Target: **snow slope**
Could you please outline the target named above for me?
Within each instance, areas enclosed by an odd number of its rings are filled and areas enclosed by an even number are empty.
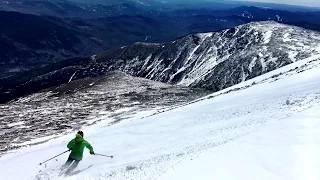
[[[277,180],[290,179],[301,179],[316,180],[320,179],[320,174],[319,170],[320,162],[320,144],[319,131],[320,125],[319,118],[320,107],[314,107],[285,119],[275,122],[257,130],[249,135],[232,142],[203,153],[193,160],[186,160],[175,169],[170,171],[165,175],[158,179],[172,180],[183,179],[196,180],[200,179],[202,180],[223,179],[228,180],[232,179],[236,180],[241,179]]]
[[[85,137],[93,146],[97,153],[108,154],[113,154],[115,158],[111,159],[95,156],[90,156],[87,151],[83,160],[77,169],[79,173],[65,179],[109,179],[113,180],[130,179],[186,179],[247,179],[303,179],[314,180],[319,179],[320,156],[320,123],[318,119],[320,115],[320,56],[319,55],[299,61],[274,71],[208,96],[184,106],[175,108],[169,111],[158,114],[154,112],[142,112],[135,117],[121,122],[112,126],[107,126],[107,123],[101,123],[84,129]],[[66,159],[67,155],[62,156],[42,166],[37,165],[42,161],[64,151],[66,144],[75,134],[71,134],[45,143],[15,151],[0,157],[0,171],[2,179],[63,179],[57,176],[57,170]]]

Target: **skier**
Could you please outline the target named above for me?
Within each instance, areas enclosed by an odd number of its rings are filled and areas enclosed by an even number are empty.
[[[89,149],[91,155],[95,155],[93,148],[83,137],[83,133],[84,132],[80,131],[78,133],[77,131],[76,137],[69,142],[67,146],[67,147],[71,152],[68,159],[61,169],[62,171],[69,167],[66,172],[66,174],[70,174],[77,166],[82,159],[84,150],[85,147]],[[72,166],[71,164],[72,162]]]

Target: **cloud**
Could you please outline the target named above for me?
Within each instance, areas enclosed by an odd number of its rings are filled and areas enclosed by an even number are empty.
[[[318,0],[247,0],[245,1],[260,2],[265,2],[281,4],[300,5],[305,6],[311,6],[320,7],[320,1]]]

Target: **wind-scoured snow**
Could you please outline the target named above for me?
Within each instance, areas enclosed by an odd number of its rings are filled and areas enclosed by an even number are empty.
[[[142,180],[147,179],[170,180],[182,179],[187,180],[226,179],[224,180],[241,179],[251,180],[260,179],[286,180],[297,179],[316,180],[320,178],[319,170],[320,166],[319,156],[320,152],[320,123],[319,119],[320,113],[320,54],[291,64],[266,74],[215,93],[187,104],[162,113],[151,111],[141,113],[109,127],[107,123],[102,122],[90,127],[84,128],[85,138],[93,145],[95,152],[108,155],[114,155],[113,159],[96,156],[90,156],[87,151],[73,176],[64,178],[57,176],[59,168],[67,158],[66,154],[42,166],[37,165],[42,161],[66,150],[66,145],[69,140],[74,137],[74,133],[34,146],[24,148],[12,152],[0,158],[1,179],[31,179],[80,179],[84,180],[95,179],[121,180],[130,179]],[[17,167],[22,170],[17,173]]]

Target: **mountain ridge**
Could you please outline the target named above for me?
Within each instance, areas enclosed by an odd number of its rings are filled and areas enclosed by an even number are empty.
[[[215,91],[223,89],[281,67],[300,60],[320,53],[320,33],[293,26],[286,25],[271,21],[254,22],[217,32],[211,33],[202,33],[189,35],[171,42],[163,43],[135,43],[131,45],[116,49],[112,49],[88,58],[76,59],[66,62],[62,62],[46,68],[34,71],[28,76],[22,73],[20,76],[1,80],[1,84],[9,84],[0,89],[2,98],[8,100],[27,94],[39,91],[39,90],[68,82],[72,76],[73,80],[89,77],[99,76],[111,71],[121,71],[133,76],[142,77],[156,81],[193,87],[204,88]]]
[[[170,43],[158,44],[136,43],[126,49],[128,51],[119,51],[113,54],[109,54],[110,52],[106,52],[96,56],[95,60],[107,63],[109,57],[114,64],[120,60],[128,60],[124,67],[119,66],[120,70],[131,73],[128,69],[136,69],[129,65],[136,61],[129,60],[142,56],[140,62],[148,63],[142,66],[139,66],[140,72],[131,75],[146,77],[150,79],[163,82],[176,83],[186,85],[197,86],[202,83],[193,81],[189,82],[190,78],[179,78],[181,74],[199,77],[196,75],[207,76],[204,72],[199,73],[197,69],[204,68],[210,69],[216,66],[204,66],[203,62],[198,60],[205,56],[205,61],[210,61],[207,56],[214,56],[215,61],[219,61],[217,65],[229,59],[229,63],[233,63],[230,58],[234,60],[242,56],[248,56],[248,52],[241,52],[243,49],[250,50],[251,55],[256,55],[256,61],[261,56],[267,55],[269,60],[272,56],[266,52],[271,51],[275,57],[284,59],[277,63],[275,59],[267,65],[262,62],[260,64],[265,72],[271,71],[276,67],[285,65],[305,57],[304,54],[308,56],[307,48],[304,49],[292,47],[286,47],[284,44],[292,40],[287,39],[283,40],[281,48],[286,48],[278,50],[266,45],[271,43],[275,43],[271,33],[268,27],[273,25],[278,31],[283,31],[291,26],[284,25],[270,21],[243,24],[235,28],[229,29],[214,33],[204,33],[189,35],[178,40],[180,44],[175,46],[171,44],[177,44],[177,40]],[[319,33],[312,31],[306,31],[302,28],[294,27],[291,31],[298,31],[292,35],[297,36],[301,33],[305,33],[309,32],[315,36],[316,43],[307,40],[307,38],[299,40],[304,42],[313,44],[317,46],[319,42]],[[255,50],[248,49],[253,45],[258,45],[265,49],[257,51],[260,53],[254,53]],[[155,52],[160,56],[155,58],[155,55],[149,56],[145,49],[150,49],[151,52]],[[172,51],[177,52],[170,55],[176,57],[170,57],[162,56],[162,53],[172,53]],[[154,61],[153,67],[149,72],[147,66],[150,66],[149,61]],[[166,73],[168,66],[173,69],[170,76]],[[314,52],[309,54],[319,53],[319,49],[313,48]],[[158,71],[153,69],[160,66],[160,64],[164,66]],[[189,66],[182,66],[178,63],[187,63]],[[259,74],[255,74],[248,78],[256,77]],[[206,45],[201,47],[201,44],[206,41]],[[213,88],[203,84],[202,86],[208,88]],[[178,61],[172,64],[169,60]],[[247,36],[249,32],[249,39],[243,38]],[[218,41],[224,41],[228,44],[224,44]],[[281,32],[277,32],[284,36],[286,35]],[[166,59],[161,62],[160,58]],[[202,49],[207,47],[207,51]],[[246,62],[248,67],[250,62]],[[196,64],[201,65],[196,68]],[[252,64],[250,68],[255,68]],[[213,77],[203,77],[209,79]],[[297,54],[291,54],[297,51]],[[130,55],[129,52],[136,55]],[[188,61],[194,58],[194,61]],[[181,66],[176,69],[175,66]],[[212,49],[211,45],[215,45]],[[237,57],[233,57],[234,53]],[[312,49],[309,45],[308,48]],[[195,74],[189,74],[190,72]],[[112,70],[112,65],[110,65]],[[221,88],[216,89],[220,90]]]

